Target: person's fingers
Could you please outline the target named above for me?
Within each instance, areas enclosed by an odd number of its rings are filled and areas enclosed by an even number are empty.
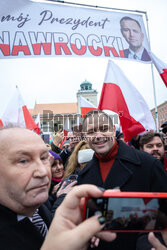
[[[73,188],[77,183],[77,181],[74,181],[72,182],[65,187],[62,191],[64,191],[64,193],[67,193],[73,189]]]
[[[54,192],[57,191],[58,187],[59,188],[61,183],[59,183],[53,187]]]
[[[97,247],[98,247],[100,240],[99,238],[96,238],[94,242],[94,246]]]
[[[72,187],[77,184],[77,181],[73,181],[67,186]]]
[[[102,196],[103,192],[97,187],[93,185],[88,184],[84,184],[82,185],[81,185],[74,187],[72,191],[66,196],[62,205],[65,209],[67,207],[71,209],[76,208],[79,204],[82,197],[89,197],[87,196],[94,197],[98,197]]]
[[[167,248],[160,243],[160,242],[155,236],[153,232],[150,232],[148,236],[148,239],[152,246],[153,246],[152,250],[154,249],[157,250],[167,250]]]
[[[90,247],[93,248],[98,246],[100,240],[98,240],[100,239],[94,236],[91,238],[90,245]]]
[[[60,188],[61,189],[63,189],[66,184],[66,180],[65,182],[64,180]]]
[[[74,229],[73,230],[74,234],[77,235],[77,238],[82,238],[82,241],[86,243],[87,242],[98,232],[103,228],[104,224],[102,225],[99,223],[98,218],[99,216],[97,215],[92,217],[91,217],[83,222]],[[112,241],[116,238],[116,234],[115,233],[107,232],[101,232],[101,233],[97,235],[103,238],[103,240]],[[88,229],[89,227],[89,231]]]
[[[111,235],[112,233],[112,238],[113,240],[116,239],[116,233],[110,232],[108,231],[102,232],[103,231],[99,232],[95,235],[102,240],[109,241],[110,243],[111,239]]]

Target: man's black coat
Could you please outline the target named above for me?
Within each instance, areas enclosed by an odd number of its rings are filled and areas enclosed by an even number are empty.
[[[39,250],[44,240],[43,236],[40,233],[32,223],[27,217],[20,221],[17,220],[17,216],[14,212],[7,208],[1,205],[0,206],[0,250]],[[47,207],[48,206],[42,205],[39,209],[39,213],[48,227],[50,227],[49,226],[51,222],[51,214]]]
[[[135,149],[127,145],[123,142],[119,141],[118,153],[110,171],[104,183],[103,182],[101,177],[98,159],[94,154],[93,158],[79,174],[78,181],[78,185],[83,184],[93,184],[97,186],[102,187],[106,189],[110,189],[118,187],[123,191],[150,192],[167,192],[167,176],[160,161],[155,158],[147,153]],[[117,239],[111,243],[101,242],[97,249],[124,250],[129,250],[142,249],[140,250],[150,249],[150,245],[145,240],[144,236],[139,238],[137,233],[121,233],[117,235]]]

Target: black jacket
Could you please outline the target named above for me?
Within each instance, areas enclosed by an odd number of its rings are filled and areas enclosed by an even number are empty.
[[[147,153],[135,149],[127,145],[123,142],[119,141],[118,153],[110,171],[104,183],[103,182],[101,177],[99,165],[97,157],[94,155],[93,159],[91,160],[79,174],[78,181],[78,185],[83,184],[93,184],[97,186],[102,187],[106,189],[110,189],[118,187],[123,191],[150,192],[167,192],[167,176],[160,161],[155,158]],[[119,233],[116,240],[110,243],[108,243],[101,241],[99,245],[96,249],[125,250],[131,250],[140,249],[142,250],[151,249],[151,248],[147,240],[147,235],[141,236],[143,237],[138,237],[139,235],[135,233]]]
[[[1,205],[0,206],[0,250],[39,250],[44,240],[43,236],[40,233],[32,223],[27,217],[20,221],[17,221],[17,217],[16,213],[15,213],[9,209]],[[39,213],[48,227],[50,227],[49,226],[51,222],[51,214],[47,207],[48,206],[42,205],[39,209]]]

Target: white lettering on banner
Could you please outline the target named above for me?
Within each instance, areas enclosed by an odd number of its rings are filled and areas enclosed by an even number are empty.
[[[74,53],[78,55],[82,55],[85,54],[87,48],[86,47],[86,42],[84,38],[81,34],[72,34],[70,39],[71,47]]]
[[[12,55],[19,55],[17,54],[21,51],[22,53],[23,51],[25,55],[30,55],[30,53],[27,41],[26,40],[25,36],[23,32],[16,32],[15,35],[13,44]]]
[[[45,56],[46,55],[51,55],[51,48],[52,38],[52,34],[50,32],[46,32],[46,36],[45,38],[44,32],[37,32],[37,34],[34,33],[36,32],[29,32],[29,35],[32,47],[33,47],[34,55],[40,55],[41,53],[41,44],[42,44]]]
[[[103,50],[102,49],[101,47],[102,47],[102,42],[101,42],[100,38],[96,35],[91,34],[90,36],[89,34],[87,41],[88,39],[88,43],[89,49],[92,55],[99,56],[101,55]],[[100,46],[97,45],[101,45],[101,46]]]
[[[72,54],[67,45],[69,42],[68,36],[64,33],[53,33],[54,40],[55,54],[58,55],[62,55],[62,49],[66,55],[70,55]]]
[[[13,43],[9,31],[3,31],[0,35],[0,55],[1,53],[5,56],[16,56],[22,53],[27,56],[30,55],[50,55],[54,52],[54,55],[72,55],[73,52],[76,55],[83,55],[86,53],[87,49],[91,55],[95,56],[99,56],[103,53],[107,57],[113,56],[116,57],[124,57],[122,45],[120,37],[104,36],[99,37],[95,34],[91,34],[85,39],[82,34],[76,33],[72,34],[69,38],[66,33],[54,32],[28,32],[27,36],[21,31],[17,31],[14,36]],[[11,50],[10,48],[11,44],[12,46]],[[51,48],[55,48],[52,50]]]

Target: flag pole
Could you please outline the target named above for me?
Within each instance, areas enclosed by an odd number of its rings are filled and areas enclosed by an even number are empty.
[[[151,62],[151,67],[152,77],[153,89],[154,99],[155,111],[156,127],[158,133],[159,131],[159,122],[158,115],[157,102],[156,97],[155,82],[154,73],[153,66],[153,62]],[[146,19],[147,29],[148,35],[149,47],[151,51],[150,38],[149,32],[148,19],[147,12],[145,12]]]

